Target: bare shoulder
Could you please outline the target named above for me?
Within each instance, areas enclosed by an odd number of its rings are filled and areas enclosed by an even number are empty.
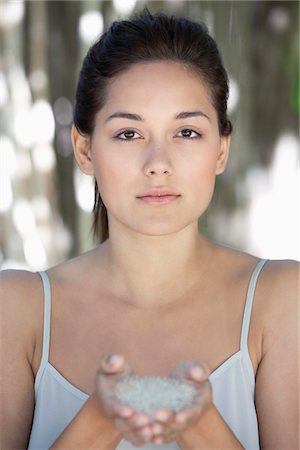
[[[39,327],[43,315],[42,288],[40,278],[38,274],[27,271],[13,270],[0,271],[0,293],[1,325],[2,342],[10,337],[16,342],[22,342],[27,355],[31,360],[34,349],[37,327]]]
[[[1,353],[2,364],[0,369],[1,379],[1,423],[3,424],[1,436],[1,448],[23,448],[27,447],[32,421],[34,406],[34,377],[32,367],[32,363],[35,350],[38,332],[42,328],[43,316],[43,298],[41,282],[38,274],[25,271],[12,270],[0,271],[0,315]]]
[[[259,287],[260,296],[264,299],[265,306],[269,314],[274,316],[285,311],[288,312],[289,310],[297,307],[297,301],[299,298],[300,265],[298,262],[290,260],[271,260],[266,263],[260,276]]]
[[[296,261],[292,260],[272,260],[268,261],[264,270],[264,280],[265,286],[269,291],[273,293],[277,292],[276,296],[284,294],[297,294],[299,287],[300,263]]]
[[[41,284],[39,275],[30,271],[20,270],[4,270],[0,272],[0,281],[1,303],[1,308],[11,307],[14,308],[15,306],[22,307],[22,304],[29,306],[32,301],[41,291]]]
[[[32,287],[36,282],[39,278],[38,274],[30,271],[24,270],[6,269],[8,270],[0,270],[0,281],[1,289],[18,290],[18,288],[22,288],[23,286]]]
[[[300,265],[297,261],[291,260],[268,260],[260,272],[255,289],[255,295],[252,314],[253,320],[252,326],[254,326],[256,335],[260,335],[265,351],[273,345],[275,337],[286,335],[292,332],[295,334],[296,321],[300,292]],[[252,274],[260,259],[248,254],[228,248],[219,246],[216,251],[220,272],[223,271],[226,281],[229,280],[232,284],[227,283],[227,285],[237,285],[241,283],[243,287],[248,284]]]
[[[298,358],[298,315],[299,293],[299,263],[292,261],[269,261],[265,266],[260,276],[257,288],[258,312],[257,317],[261,324],[262,332],[262,350],[256,377],[256,391],[255,399],[259,423],[261,448],[284,449],[298,448],[297,439],[297,404],[299,383],[297,362]]]
[[[300,263],[290,260],[277,260],[275,261],[268,261],[261,274],[258,284],[258,294],[261,319],[263,322],[263,353],[266,354],[270,348],[272,348],[276,342],[285,340],[291,342],[296,335],[297,327],[298,308],[300,291]]]
[[[299,294],[300,278],[300,263],[293,260],[267,260],[260,274],[258,282],[259,291],[263,293],[266,302],[272,301],[274,307],[274,302],[282,303],[281,299],[290,296],[295,300]],[[220,265],[226,276],[231,277],[237,280],[244,277],[250,279],[252,272],[261,259],[250,254],[226,247],[220,246],[216,246],[218,255],[217,258]]]

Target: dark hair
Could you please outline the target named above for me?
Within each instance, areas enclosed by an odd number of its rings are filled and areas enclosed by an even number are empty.
[[[142,13],[135,15],[132,19],[113,22],[111,26],[89,50],[83,62],[76,91],[76,101],[74,113],[74,124],[80,133],[92,135],[95,124],[95,116],[105,103],[106,89],[109,79],[126,70],[136,63],[165,60],[183,63],[199,74],[210,90],[212,103],[217,113],[220,136],[228,136],[232,130],[231,122],[227,117],[228,79],[215,41],[209,34],[205,24],[199,24],[185,18],[180,18],[159,13],[152,15],[146,8]],[[99,235],[102,241],[108,237],[108,229],[107,212],[101,198],[96,179],[95,181],[94,219],[93,224],[94,236]]]

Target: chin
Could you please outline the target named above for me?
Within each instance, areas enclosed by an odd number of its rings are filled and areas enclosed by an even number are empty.
[[[136,233],[140,235],[157,237],[162,236],[166,236],[178,233],[189,228],[198,232],[198,215],[194,213],[189,215],[185,214],[172,215],[161,217],[147,217],[135,216],[135,220],[131,217],[118,217],[117,215],[109,217],[110,229],[115,228],[120,231],[123,230],[122,232]]]
[[[139,226],[131,227],[134,231],[142,235],[155,237],[172,235],[173,234],[178,233],[195,223],[197,224],[197,219],[190,222],[186,223],[174,223],[174,221],[171,223],[148,223],[143,226]]]

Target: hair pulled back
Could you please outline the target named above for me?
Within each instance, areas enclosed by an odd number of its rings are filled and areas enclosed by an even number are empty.
[[[208,33],[206,25],[197,23],[185,18],[180,18],[159,13],[153,15],[146,9],[141,13],[135,15],[132,19],[113,22],[111,26],[89,50],[83,62],[77,86],[74,114],[74,124],[81,134],[92,135],[95,124],[95,117],[97,113],[105,104],[107,87],[109,79],[126,70],[136,63],[168,60],[184,64],[200,75],[202,79],[210,91],[212,103],[217,113],[220,136],[228,136],[232,130],[231,121],[227,118],[228,82],[228,77],[215,41]],[[96,179],[95,181],[95,196],[93,212],[94,216],[93,226],[94,236],[99,235],[102,241],[108,237],[107,212],[101,198]]]

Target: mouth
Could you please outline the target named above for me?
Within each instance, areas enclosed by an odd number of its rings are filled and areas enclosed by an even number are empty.
[[[181,195],[169,190],[154,190],[146,192],[145,193],[137,197],[137,198],[145,203],[150,204],[168,204],[173,202],[177,200]]]

